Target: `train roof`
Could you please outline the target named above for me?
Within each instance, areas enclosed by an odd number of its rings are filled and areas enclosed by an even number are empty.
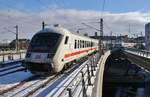
[[[71,32],[64,28],[60,27],[49,27],[51,28],[46,28],[39,31],[38,33],[53,33],[66,34],[70,34]]]
[[[38,33],[56,33],[64,35],[67,34],[71,34],[76,35],[82,37],[89,38],[91,37],[84,36],[76,33],[72,33],[68,30],[66,28],[60,27],[48,27],[50,28],[46,28],[39,31]],[[90,39],[96,40],[98,39],[94,39],[92,38]]]

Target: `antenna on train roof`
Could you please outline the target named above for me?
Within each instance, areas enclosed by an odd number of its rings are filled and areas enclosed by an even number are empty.
[[[42,24],[42,29],[45,29],[45,26],[49,25],[47,24],[43,21]]]
[[[43,20],[42,25],[42,29],[46,28],[45,27],[45,24]]]

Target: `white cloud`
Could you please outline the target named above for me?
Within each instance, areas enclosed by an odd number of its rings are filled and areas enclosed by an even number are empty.
[[[92,29],[84,26],[84,25],[80,24],[83,22],[95,27],[99,29],[99,24],[97,23],[91,23],[94,22],[98,22],[99,20],[100,12],[96,11],[88,10],[84,10],[66,9],[49,9],[51,10],[47,10],[37,13],[28,13],[15,10],[0,10],[0,42],[1,41],[5,39],[7,39],[12,40],[16,36],[12,34],[6,31],[7,32],[5,34],[1,34],[1,32],[5,31],[3,28],[6,27],[11,30],[14,31],[16,30],[13,28],[15,25],[19,25],[19,37],[22,38],[31,38],[33,34],[34,34],[39,30],[41,29],[41,22],[44,21],[49,24],[54,24],[58,23],[60,24],[71,31],[74,32],[79,28],[87,28],[79,32],[86,32],[90,34],[91,35],[92,33],[96,31]],[[104,16],[104,33],[108,35],[110,32],[110,30],[119,35],[120,34],[128,34],[129,24],[131,25],[131,32],[134,33],[144,32],[144,24],[150,21],[150,13],[135,12],[121,13],[115,13],[105,12],[103,16]]]

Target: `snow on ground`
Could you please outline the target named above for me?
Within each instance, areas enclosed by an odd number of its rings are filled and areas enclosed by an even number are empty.
[[[16,89],[12,91],[8,92],[9,93],[2,95],[5,97],[22,97],[26,95],[27,93],[28,95],[28,91],[29,92],[36,87],[40,85],[38,84],[40,84],[42,80],[34,80],[26,82],[23,86],[19,87]]]
[[[5,76],[0,77],[0,91],[8,88],[12,86],[17,84],[23,80],[33,75],[29,72],[20,71],[20,72],[13,73]]]
[[[85,65],[86,62],[87,64],[87,60],[85,63],[69,74],[64,74],[59,78],[55,81],[49,84],[38,92],[38,93],[33,96],[40,97],[46,97],[44,96],[51,97],[57,97],[60,92],[65,88],[65,85],[66,87],[69,82],[70,84],[70,80],[71,82],[73,78],[74,80],[74,75],[75,77],[77,73],[78,75],[78,72],[82,69],[83,65]]]
[[[23,85],[21,87],[17,87],[19,88],[12,90],[14,91],[9,91],[8,93],[3,95],[5,97],[5,96],[8,97],[24,97],[31,91],[35,89],[39,86],[44,83],[50,78],[53,76],[51,76],[49,77],[45,78],[47,77],[38,77],[34,79],[32,79],[32,80],[27,82]]]
[[[3,75],[8,73],[11,72],[21,69],[25,68],[21,66],[19,67],[18,67],[8,70],[1,72],[0,71],[0,75]]]
[[[72,89],[70,90],[74,91],[73,97],[75,97],[80,94],[80,97],[82,96],[82,80],[82,76],[80,72],[81,69],[85,75],[84,76],[84,80],[86,80],[85,87],[88,87],[87,91],[87,95],[90,97],[92,93],[93,88],[94,86],[92,85],[90,86],[89,87],[87,81],[87,71],[86,73],[87,68],[86,63],[87,65],[87,61],[83,63],[83,64],[73,71],[69,72],[69,73],[67,72],[61,75],[56,79],[52,80],[51,82],[41,89],[37,91],[34,95],[31,96],[36,97],[58,97],[61,92],[63,92],[61,96],[65,96],[64,97],[68,96],[68,92],[67,90],[63,91],[66,87]],[[0,91],[7,88],[19,83],[21,81],[33,75],[29,72],[25,72],[21,71],[22,72],[18,72],[10,74],[6,76],[0,77]],[[12,91],[11,91],[4,95],[2,96],[11,97],[20,97],[25,96],[28,92],[32,90],[47,80],[49,78],[46,78],[42,79],[37,79],[30,81],[26,83],[22,86]],[[91,77],[91,83],[94,84],[94,83],[96,76],[92,76],[94,77]],[[98,71],[94,71],[94,75],[96,75],[96,72]],[[83,66],[85,68],[82,70]],[[90,66],[89,69],[91,70]],[[98,69],[99,68],[95,69],[98,70]]]
[[[82,87],[82,79],[81,81],[82,77],[80,71],[83,67],[85,68],[82,70],[84,74],[85,72],[84,79],[85,81],[86,79],[86,88],[87,86],[87,74],[86,69],[87,71],[87,66],[85,66],[87,62],[87,61],[83,63],[80,67],[69,74],[64,74],[56,80],[48,84],[47,86],[40,90],[32,96],[39,97],[58,97],[61,93],[66,87],[71,89],[73,92],[74,90],[73,97],[79,96],[77,95],[82,95],[82,91],[81,93]],[[87,91],[87,93],[88,97],[91,97],[92,93],[92,90],[94,86],[92,85],[90,86],[88,86]],[[62,94],[61,96],[64,97],[68,97],[68,92],[66,89]],[[91,78],[91,83],[94,84],[96,76],[92,77]],[[98,69],[97,68],[95,72],[94,70],[94,75],[96,75],[96,73]]]

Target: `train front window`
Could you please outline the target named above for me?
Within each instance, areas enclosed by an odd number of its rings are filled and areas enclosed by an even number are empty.
[[[32,39],[28,50],[34,52],[42,52],[55,53],[60,42],[60,39],[61,35],[56,33],[38,33],[40,34],[36,34]]]

